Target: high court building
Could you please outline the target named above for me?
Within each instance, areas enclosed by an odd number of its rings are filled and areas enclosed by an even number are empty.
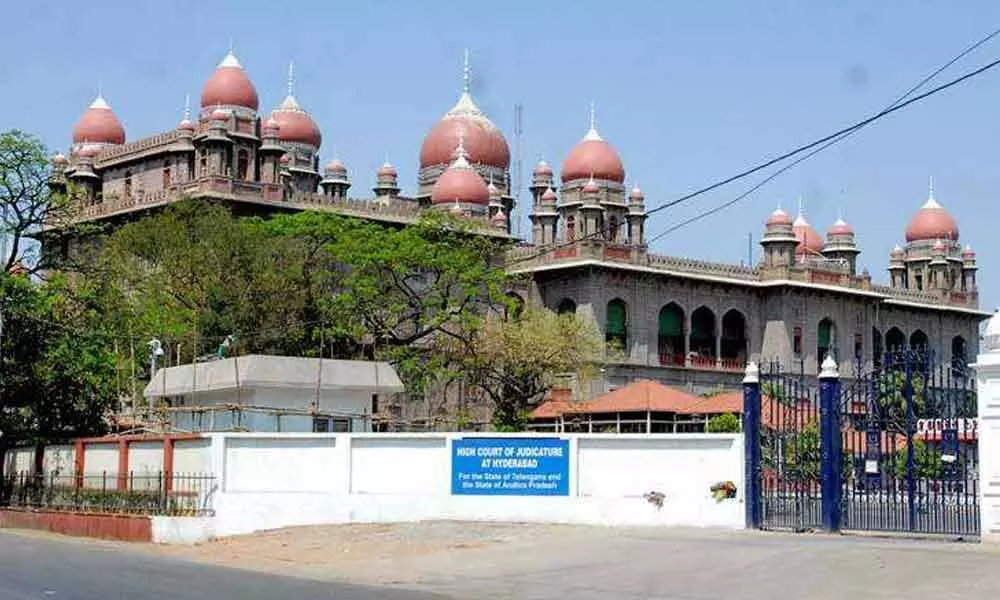
[[[762,217],[761,258],[757,265],[730,264],[656,254],[647,247],[646,200],[639,187],[626,187],[626,169],[614,146],[600,134],[592,117],[589,129],[570,150],[558,170],[542,160],[533,170],[530,188],[530,239],[517,241],[508,258],[509,271],[529,275],[530,286],[518,292],[558,311],[573,311],[594,320],[608,340],[601,387],[610,389],[638,379],[652,379],[698,391],[739,384],[746,360],[779,361],[785,369],[815,376],[825,355],[836,357],[846,378],[874,362],[884,349],[906,346],[929,347],[941,360],[964,365],[977,353],[979,322],[990,315],[978,308],[976,255],[970,246],[961,244],[958,223],[931,193],[907,223],[898,224],[906,244],[891,249],[888,275],[877,284],[869,272],[857,268],[861,248],[854,229],[840,218],[821,235],[801,211],[794,218],[780,209]],[[370,194],[354,194],[350,171],[337,157],[321,162],[322,131],[293,93],[291,76],[285,98],[266,115],[247,71],[231,51],[205,81],[196,115],[186,112],[176,127],[144,139],[128,141],[124,127],[104,97],[96,98],[73,128],[70,154],[53,157],[53,185],[75,189],[78,220],[119,224],[184,198],[199,197],[223,202],[239,214],[268,214],[281,211],[320,210],[405,226],[426,211],[443,210],[470,220],[483,235],[510,236],[516,194],[511,181],[511,152],[503,134],[477,106],[471,97],[467,68],[464,88],[456,104],[428,130],[420,149],[415,194],[403,194],[396,166],[386,163],[374,175]],[[75,241],[53,227],[46,234],[48,252],[72,253]]]

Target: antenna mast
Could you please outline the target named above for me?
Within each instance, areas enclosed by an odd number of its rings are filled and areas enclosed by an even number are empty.
[[[521,195],[523,180],[522,141],[523,129],[523,105],[519,103],[514,105],[515,119],[514,127],[515,143],[515,161],[513,195],[515,201],[514,230],[516,236],[520,237],[521,233],[522,210],[521,201]]]

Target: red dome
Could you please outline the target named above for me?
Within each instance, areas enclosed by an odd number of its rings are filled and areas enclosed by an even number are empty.
[[[783,210],[779,207],[769,216],[766,222],[767,226],[776,225],[785,225],[793,223],[791,217]]]
[[[510,151],[502,132],[476,107],[468,93],[464,93],[457,104],[433,127],[424,140],[420,152],[420,164],[421,168],[450,163],[461,137],[470,162],[506,169],[510,164]]]
[[[564,183],[593,176],[594,178],[622,183],[625,178],[625,171],[620,157],[616,150],[607,142],[600,137],[596,130],[592,128],[584,138],[572,149],[562,165],[561,178]]]
[[[279,160],[280,164],[285,165],[289,164],[291,160],[290,156],[287,154],[283,154]]]
[[[58,153],[53,156],[51,160],[52,164],[61,167],[67,165],[69,161],[62,153]]]
[[[932,196],[917,212],[911,220],[906,230],[906,241],[910,242],[923,240],[942,239],[957,241],[959,237],[959,229],[956,221]]]
[[[257,93],[253,84],[248,77],[236,57],[230,51],[204,85],[201,96],[201,107],[204,109],[219,105],[244,107],[256,111],[259,105]]]
[[[325,170],[336,173],[346,174],[347,172],[346,166],[338,159],[334,159],[326,163]]]
[[[551,166],[544,160],[540,160],[537,164],[533,172],[535,176],[549,176],[553,175],[553,170]]]
[[[284,142],[302,143],[316,148],[320,147],[322,139],[320,130],[314,120],[299,105],[293,96],[289,95],[278,108],[273,111],[272,118],[277,121],[280,127],[279,132],[279,139]]]
[[[229,119],[231,113],[225,109],[217,108],[210,114],[210,119],[214,121],[224,121]]]
[[[590,193],[598,192],[600,188],[599,187],[594,179],[593,175],[591,175],[590,179],[584,186],[582,190],[583,192]]]
[[[557,196],[554,190],[550,187],[546,189],[546,190],[541,197],[542,199],[548,201],[553,201],[557,200]]]
[[[933,245],[932,250],[936,252],[941,252],[943,253],[946,249],[946,245],[941,239],[937,239]]]
[[[644,199],[644,194],[638,186],[639,185],[635,185],[629,194],[631,198],[636,201],[640,201]]]
[[[436,205],[454,202],[460,202],[484,205],[489,203],[490,193],[486,183],[482,178],[469,164],[464,155],[460,154],[459,156],[438,179],[431,190],[431,203]]]
[[[808,255],[818,255],[822,250],[824,243],[822,238],[819,234],[806,220],[803,215],[800,214],[793,223],[793,232],[799,243],[796,248],[796,254],[801,256]]]
[[[377,176],[389,176],[396,177],[398,176],[398,172],[396,168],[388,162],[386,162],[377,170]]]
[[[124,144],[126,139],[124,128],[104,98],[99,95],[90,105],[73,128],[72,139],[75,144],[89,143],[102,144]]]
[[[277,120],[272,117],[267,118],[262,125],[262,129],[267,130],[272,130],[276,132],[280,132],[280,124]]]
[[[831,235],[853,235],[854,231],[852,227],[841,218],[838,218],[831,227],[828,232]]]
[[[178,124],[178,130],[189,131],[194,131],[195,127],[189,118],[185,118]]]
[[[971,246],[972,245],[966,245],[962,255],[967,258],[973,258],[977,255]]]

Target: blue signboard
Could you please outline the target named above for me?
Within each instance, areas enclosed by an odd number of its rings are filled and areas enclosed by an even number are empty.
[[[568,440],[553,438],[462,438],[453,440],[452,463],[452,495],[569,496],[569,447]]]

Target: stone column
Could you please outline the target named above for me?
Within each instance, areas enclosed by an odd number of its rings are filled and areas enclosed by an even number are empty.
[[[979,497],[981,537],[983,542],[1000,543],[1000,313],[996,313],[988,322],[985,332],[982,351],[978,356],[975,368],[977,381],[978,417],[979,488]]]

